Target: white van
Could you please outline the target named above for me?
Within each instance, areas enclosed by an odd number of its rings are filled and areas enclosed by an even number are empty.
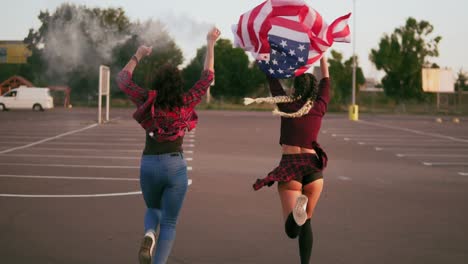
[[[54,107],[53,103],[53,99],[50,93],[50,88],[45,88],[27,87],[21,86],[6,93],[0,97],[0,111],[4,111],[10,109],[31,109],[35,111],[42,111],[45,109],[51,109]]]

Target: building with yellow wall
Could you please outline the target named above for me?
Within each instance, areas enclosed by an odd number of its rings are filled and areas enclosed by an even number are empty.
[[[15,64],[23,64],[27,62],[27,58],[31,55],[31,52],[23,42],[24,41],[0,41],[0,63]]]

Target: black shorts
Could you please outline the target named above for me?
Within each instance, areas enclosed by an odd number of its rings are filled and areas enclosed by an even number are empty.
[[[315,172],[311,174],[308,174],[302,177],[297,176],[299,177],[294,178],[294,180],[300,182],[304,186],[314,181],[319,179],[323,179],[323,172],[321,171],[318,172]],[[319,163],[320,165],[320,161],[317,155],[315,155],[315,158],[313,162],[318,165]]]

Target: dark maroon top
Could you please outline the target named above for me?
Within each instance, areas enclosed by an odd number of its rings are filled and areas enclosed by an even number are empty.
[[[329,78],[323,78],[319,84],[318,96],[308,114],[298,118],[293,118],[281,117],[281,127],[280,144],[295,146],[306,148],[313,149],[315,145],[321,125],[322,118],[325,114],[330,98],[329,92],[330,88],[330,82]],[[280,111],[288,113],[292,113],[297,111],[304,105],[306,101],[301,99],[302,100],[290,103],[283,103],[277,104]],[[278,79],[269,78],[269,83],[271,94],[274,96],[282,96],[286,94],[281,84]]]

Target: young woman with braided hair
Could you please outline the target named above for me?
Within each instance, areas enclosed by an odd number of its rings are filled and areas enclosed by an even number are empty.
[[[270,186],[278,181],[278,190],[282,206],[285,223],[285,231],[289,238],[299,238],[299,248],[301,264],[309,264],[311,255],[313,240],[313,235],[310,221],[312,217],[323,188],[323,176],[322,171],[326,167],[327,157],[325,153],[317,142],[317,137],[321,126],[321,122],[327,108],[330,98],[329,94],[330,86],[328,67],[326,60],[323,56],[320,62],[321,72],[323,78],[318,85],[314,75],[306,74],[295,77],[292,95],[287,96],[278,79],[268,78],[269,86],[273,97],[253,99],[246,98],[245,103],[259,102],[276,103],[278,107],[272,113],[281,116],[281,127],[280,144],[282,148],[282,158],[278,167],[269,173],[267,177],[257,180],[253,187],[256,191],[266,185]]]

